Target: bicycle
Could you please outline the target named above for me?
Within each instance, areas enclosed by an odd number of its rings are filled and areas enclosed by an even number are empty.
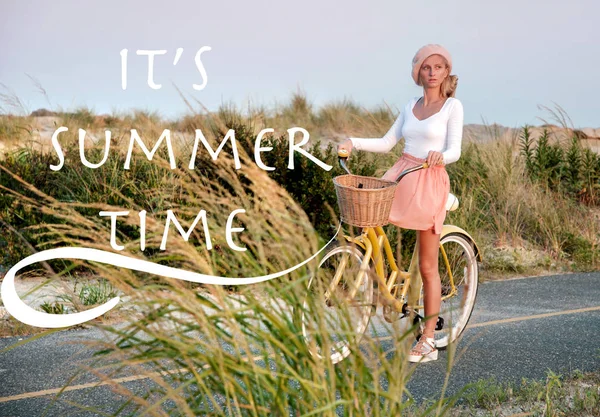
[[[390,323],[403,318],[412,318],[417,340],[421,337],[425,323],[422,284],[418,263],[418,239],[413,251],[408,271],[398,269],[390,244],[382,226],[387,224],[387,214],[384,214],[379,225],[363,227],[360,235],[352,236],[342,233],[326,248],[315,273],[310,276],[307,285],[307,295],[302,301],[300,308],[295,308],[295,317],[312,355],[323,356],[322,348],[329,348],[329,356],[334,364],[346,358],[351,352],[349,340],[352,332],[358,343],[366,330],[371,317],[376,315],[378,306],[382,305],[384,319]],[[436,347],[443,351],[452,343],[457,342],[465,329],[473,311],[477,294],[479,265],[481,253],[474,239],[464,230],[457,226],[444,224],[440,238],[439,262],[442,291],[442,301],[435,331]],[[312,324],[307,301],[312,289],[316,301],[324,301],[323,311],[334,315],[332,330],[323,331],[322,326],[328,324],[321,318],[316,318]],[[347,166],[347,151],[340,149],[338,161],[348,175],[338,176],[333,180],[350,176],[357,177],[364,182],[375,178],[353,176]],[[428,168],[428,163],[403,170],[394,181],[396,185],[405,176],[420,169]],[[341,329],[348,329],[341,332],[340,340],[329,343],[323,340],[323,333],[337,333]],[[450,193],[446,207],[447,212],[458,208],[458,199]],[[341,222],[352,224],[342,213]]]

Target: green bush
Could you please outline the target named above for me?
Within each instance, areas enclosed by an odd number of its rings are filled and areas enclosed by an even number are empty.
[[[46,301],[40,305],[40,309],[46,313],[51,314],[67,314],[68,312],[64,305],[65,304],[60,303],[56,301],[52,303]]]
[[[569,232],[564,232],[564,241],[563,248],[564,252],[570,256],[573,261],[577,263],[577,265],[589,268],[593,265],[598,256],[598,248],[593,245],[593,244],[583,237]]]
[[[598,191],[600,187],[600,157],[590,149],[582,147],[578,136],[574,134],[567,147],[558,143],[553,144],[549,142],[549,132],[545,128],[536,143],[531,137],[531,132],[529,126],[525,126],[520,137],[520,154],[524,158],[527,175],[534,181],[550,190],[558,192],[589,205],[595,206],[599,204]]]

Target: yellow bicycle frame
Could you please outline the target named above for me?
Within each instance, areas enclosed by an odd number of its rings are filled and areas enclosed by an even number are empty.
[[[361,247],[365,252],[355,283],[350,290],[350,299],[354,299],[357,291],[360,286],[372,259],[379,288],[378,294],[383,296],[382,302],[391,306],[396,312],[402,312],[405,303],[413,310],[423,309],[423,305],[417,305],[421,294],[422,281],[418,264],[418,249],[416,245],[408,271],[400,271],[396,264],[389,241],[381,226],[375,227],[365,227],[359,236],[354,237],[343,235],[347,243],[354,244]],[[443,225],[440,239],[451,233],[458,233],[467,237],[474,245],[475,255],[478,261],[481,262],[481,253],[473,238],[462,228],[452,225]],[[327,298],[337,286],[345,268],[349,254],[345,254],[339,267],[326,293]],[[440,243],[440,250],[449,274],[451,289],[450,293],[442,298],[442,301],[454,295],[456,291],[452,274],[447,256],[443,247]],[[344,162],[349,155],[349,150],[339,148],[338,153],[340,164],[350,175],[351,173]],[[403,284],[399,299],[394,288],[399,275]],[[422,167],[414,167],[404,171],[396,181],[400,180],[405,175],[420,168],[427,168],[428,164],[424,163]],[[390,276],[386,278],[386,269],[383,262],[384,253],[391,268]],[[377,300],[373,304],[377,306]]]
[[[413,310],[423,309],[423,305],[417,305],[420,297],[422,282],[418,264],[418,251],[416,245],[408,271],[403,271],[398,268],[388,239],[382,226],[364,228],[361,234],[355,237],[343,235],[347,243],[354,244],[361,247],[365,251],[362,263],[355,283],[350,290],[350,299],[354,298],[358,289],[361,285],[370,263],[370,259],[372,260],[379,289],[378,293],[383,296],[382,302],[391,306],[396,312],[402,312],[405,303]],[[476,243],[466,231],[459,227],[452,225],[443,225],[440,239],[451,233],[463,234],[473,242],[477,260],[481,261],[481,253]],[[452,274],[446,252],[440,243],[440,250],[448,271],[451,285],[451,292],[442,297],[442,301],[452,296],[456,293]],[[347,262],[347,257],[344,258],[330,285],[326,295],[330,294],[338,284]],[[392,293],[399,276],[402,283],[403,282],[401,294]],[[383,260],[383,254],[387,258],[391,271],[390,275],[386,278],[386,270]]]

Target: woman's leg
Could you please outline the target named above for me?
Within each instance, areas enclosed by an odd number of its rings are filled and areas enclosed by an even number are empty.
[[[433,337],[441,303],[441,286],[438,265],[440,234],[435,234],[433,230],[427,230],[423,231],[419,230],[418,232],[419,248],[419,267],[423,283],[424,297],[424,312],[426,317],[433,316],[426,321],[424,333],[424,337]]]

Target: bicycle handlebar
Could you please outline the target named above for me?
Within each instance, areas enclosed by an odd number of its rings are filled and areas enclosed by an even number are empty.
[[[340,149],[342,150],[338,150],[338,160],[342,168],[350,175],[352,175],[346,164],[346,160],[348,159],[349,155],[348,151],[344,149]]]
[[[348,151],[344,149],[340,149],[338,152],[338,160],[341,166],[348,174],[353,175],[348,168],[346,162],[349,156]],[[427,162],[416,166],[405,170],[401,172],[395,180],[395,182],[399,182],[404,176],[412,172],[417,171],[424,168],[428,168],[429,166]]]

